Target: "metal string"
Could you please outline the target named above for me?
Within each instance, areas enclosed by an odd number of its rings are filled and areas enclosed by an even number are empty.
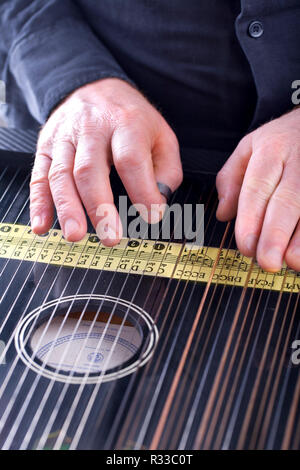
[[[2,201],[8,192],[10,188],[17,176],[20,172],[20,170],[18,170],[13,176],[9,185],[7,185],[5,190],[0,199],[0,203]],[[4,220],[4,218],[8,212],[12,205],[11,203],[10,207],[6,212],[3,218]],[[7,170],[7,168],[6,167],[2,175],[2,178]],[[15,195],[13,202],[14,200],[15,202],[16,197]],[[26,183],[24,181],[22,186]],[[21,188],[20,189],[21,191]]]
[[[74,399],[72,406],[66,419],[64,425],[61,429],[54,448],[59,448],[63,440],[71,421],[72,417],[72,411],[74,416],[74,414],[79,401],[83,392],[84,386],[87,384],[83,381],[80,385],[80,387],[76,395],[76,402]],[[132,305],[139,287],[145,274],[139,275],[139,281],[136,288],[131,301],[131,307]],[[150,290],[151,291],[154,285],[154,283],[157,277],[158,272],[157,272],[152,282]],[[104,335],[104,331],[96,347],[96,350],[99,349],[99,342],[102,342]],[[160,264],[164,262],[164,258],[167,254],[167,249],[160,263]],[[97,394],[100,387],[101,383],[100,380],[97,386]],[[111,394],[112,395],[114,387],[116,385],[117,379],[112,387]],[[102,410],[105,409],[105,403],[103,403]],[[127,274],[127,278],[124,283],[124,287],[127,280],[129,277]],[[140,351],[140,357],[142,357],[143,351]],[[144,240],[142,238],[141,243],[141,248]],[[88,371],[85,376],[87,379],[89,371]],[[153,254],[153,248],[149,256]],[[121,326],[125,323],[125,317]],[[130,308],[128,307],[126,317]],[[135,259],[139,253],[137,251]],[[166,245],[169,246],[170,242]],[[89,328],[92,329],[93,325]],[[160,230],[162,230],[162,226]]]
[[[173,398],[174,398],[178,382],[183,369],[190,346],[192,343],[196,330],[197,325],[202,315],[203,307],[206,300],[207,295],[210,288],[212,279],[215,272],[216,267],[218,263],[220,255],[222,249],[229,229],[230,223],[228,223],[225,230],[220,246],[218,253],[214,262],[210,277],[206,285],[204,293],[201,300],[190,332],[186,341],[185,347],[170,388],[167,399],[165,403],[156,429],[154,434],[150,445],[150,449],[157,449],[163,431],[171,406]]]
[[[232,405],[237,388],[238,384],[238,380],[240,377],[242,365],[243,365],[252,334],[261,300],[263,293],[262,289],[259,294],[259,299],[255,308],[254,314],[250,324],[246,338],[245,343],[242,344],[242,335],[245,330],[246,332],[246,323],[248,319],[249,310],[253,300],[256,289],[253,288],[251,294],[248,307],[247,308],[237,343],[240,348],[242,345],[242,352],[240,360],[236,371],[235,376],[233,383],[230,388],[230,395],[228,398],[221,422],[218,427],[218,432],[216,437],[214,441],[214,448],[220,448],[221,446],[222,433],[224,433],[225,425],[227,421]],[[222,387],[222,394],[224,400],[225,389],[227,385]],[[219,397],[217,406],[220,407],[221,405],[221,400]],[[230,374],[227,374],[226,382],[229,380]],[[216,422],[212,422],[211,426],[216,426]],[[210,431],[212,435],[216,431]],[[265,278],[266,280],[267,275],[266,273]],[[216,412],[215,414],[215,420],[216,418]],[[233,368],[233,361],[232,366]]]
[[[143,389],[144,384],[143,380],[141,380],[137,389],[135,401],[132,403],[118,440],[118,447],[121,446],[122,439],[125,440],[124,436],[126,432],[126,429],[130,428],[130,433],[134,435],[137,424],[144,407],[142,403],[138,408],[138,412],[136,415],[136,409],[135,402],[137,402],[140,391]],[[158,357],[153,370],[152,374],[154,377],[162,361],[162,356],[167,344],[172,327],[168,328],[166,332],[164,332],[165,325],[169,316],[175,297],[179,287],[179,283],[178,281],[170,302],[161,327],[161,336],[165,337],[165,342],[161,346]],[[146,402],[149,408],[149,414],[148,412],[149,419],[152,414],[151,410],[155,405],[151,405],[158,393],[162,385],[162,380],[159,381],[161,382],[157,385],[155,395],[149,398],[147,391],[143,397],[144,403]],[[172,325],[175,321],[179,305],[182,301],[185,292],[189,282],[187,279],[175,312],[172,316]],[[145,378],[151,365],[147,364],[146,368],[144,369],[143,378]],[[161,378],[166,372],[168,368],[168,364],[165,364],[164,371],[160,376]],[[163,303],[162,301],[156,317],[159,315],[162,308]],[[135,412],[134,422],[130,424],[130,420]],[[147,416],[143,421],[145,426],[147,420]],[[182,316],[181,322],[184,322],[184,316]],[[136,447],[141,443],[136,441]],[[182,280],[183,271],[179,281]],[[186,266],[188,259],[187,258],[184,266]],[[212,213],[211,213],[209,221],[212,218]],[[171,354],[171,349],[169,352],[169,357]],[[169,283],[170,284],[172,279],[170,278]],[[149,399],[152,400],[151,401],[149,406]],[[209,223],[208,224],[205,231],[207,230]],[[205,253],[206,253],[208,248],[206,248]],[[212,195],[211,191],[210,198]],[[199,252],[198,248],[197,255]]]
[[[40,307],[40,311],[41,311],[47,299],[48,298],[52,288],[54,286],[59,274],[63,267],[63,263],[59,268],[57,273],[54,279],[48,292],[48,294],[44,299],[43,303]],[[44,276],[49,265],[49,263],[48,263],[41,277],[39,282],[36,287],[34,292],[31,297],[24,311],[24,314],[35,293],[38,288],[40,283],[41,283],[43,276]],[[19,358],[17,357],[16,357],[10,369],[11,374],[7,374],[7,376],[5,382],[9,382],[8,381],[13,372],[13,369],[17,362]],[[71,274],[65,288],[66,289],[71,279],[72,275],[75,270],[75,266],[72,270]],[[4,389],[5,383],[3,383],[0,389],[0,399],[2,395],[1,393]],[[69,250],[67,254],[71,251],[74,244],[70,244],[70,246]],[[24,378],[23,382],[24,382],[26,375],[25,376],[23,375],[27,372],[25,370],[21,378]],[[20,388],[22,384],[20,381],[18,385],[19,387]],[[4,413],[8,414],[8,409],[6,409]],[[13,400],[11,400],[10,404],[13,405]],[[34,327],[35,323],[32,325],[32,329]],[[32,330],[33,329],[28,333],[30,334]],[[83,250],[84,252],[84,246],[83,248],[82,252]],[[0,429],[1,427],[1,422],[0,424]],[[28,335],[27,338],[28,340]]]
[[[239,448],[243,448],[245,444],[247,436],[247,430],[249,426],[249,420],[250,414],[253,409],[255,401],[255,396],[257,396],[258,386],[259,388],[259,383],[263,373],[266,361],[268,349],[270,344],[272,332],[273,332],[275,323],[279,310],[279,306],[281,301],[282,295],[282,289],[279,294],[275,309],[272,318],[272,322],[267,336],[263,354],[260,364],[257,376],[255,381],[254,388],[252,388],[251,397],[250,395],[249,403],[241,430],[237,445]],[[286,277],[286,272],[283,280],[282,287]]]
[[[177,396],[174,401],[172,409],[173,415],[170,415],[168,419],[168,425],[169,429],[174,429],[172,428],[178,412],[180,408],[180,415],[177,420],[175,428],[172,433],[173,441],[170,448],[175,448],[175,447],[181,427],[183,426],[183,422],[186,411],[190,403],[190,398],[196,384],[204,357],[207,345],[209,341],[211,332],[216,319],[221,304],[221,300],[224,294],[227,284],[227,280],[226,283],[222,288],[222,293],[220,296],[218,304],[213,315],[213,321],[209,328],[209,330],[206,334],[206,338],[203,346],[201,349],[200,357],[197,358],[197,365],[196,370],[192,371],[195,356],[199,350],[198,348],[201,336],[206,324],[206,320],[208,320],[209,312],[217,290],[219,285],[217,282],[213,287],[213,291],[210,298],[209,304],[206,310],[206,319],[203,319],[193,350],[191,350],[191,355],[188,366],[187,365],[185,375],[178,387]],[[181,408],[180,407],[180,403],[190,374],[193,378],[191,384],[189,385],[189,389],[184,399],[184,402]],[[229,248],[223,248],[226,253],[224,258],[224,262],[221,267],[220,274],[222,273],[228,254]],[[160,443],[160,447],[165,448],[165,443],[168,437],[166,432]],[[230,248],[233,239],[233,232],[228,243]],[[190,295],[190,297],[194,294],[194,288]],[[228,273],[228,275],[231,271],[231,266]]]
[[[56,417],[63,399],[67,392],[69,384],[65,384],[63,390],[60,395],[60,397],[52,413],[47,426],[43,433],[43,436],[40,440],[38,448],[42,448],[48,437],[48,430],[49,432]],[[96,322],[101,309],[105,301],[105,297],[101,302],[97,309],[97,311],[87,333],[86,337],[81,347],[80,352],[85,346]],[[80,321],[84,314],[98,283],[99,279],[98,278],[88,299],[74,330],[73,335],[75,334],[80,323]],[[72,406],[80,400],[79,390],[83,389],[86,384],[83,378],[88,378],[92,365],[90,365],[90,369],[83,375],[81,383]],[[114,312],[111,313],[97,345],[96,350],[100,347],[105,336]],[[63,441],[64,435],[62,436],[65,430],[63,426],[59,433],[61,437],[57,436],[57,441],[54,448],[60,448],[60,441]],[[112,284],[113,279],[115,278],[118,266],[106,290],[105,296],[106,296]],[[56,369],[58,371],[70,343],[64,351],[62,359]],[[80,354],[79,353],[73,367],[75,371]],[[117,337],[113,343],[112,350],[114,348],[118,338]],[[140,249],[136,251],[135,260],[138,255]],[[73,371],[70,371],[70,377],[73,377]],[[128,248],[124,247],[124,254]],[[119,265],[121,263],[122,257],[120,257]],[[123,320],[121,327],[126,322]],[[105,364],[109,362],[107,357]],[[71,409],[68,415],[70,415]],[[101,276],[100,272],[99,278]],[[105,371],[105,366],[103,368]]]
[[[0,333],[2,332],[6,324],[10,317],[10,315],[20,296],[23,288],[27,281],[30,277],[35,266],[38,261],[37,259],[36,261],[32,263],[32,266],[23,282],[22,288],[19,290],[19,294],[16,297],[1,325],[0,329]],[[0,304],[4,299],[4,298],[8,292],[21,266],[25,259],[22,259],[19,264],[5,291],[0,300]],[[16,328],[7,342],[4,351],[4,355],[7,351],[11,343],[14,339],[14,335],[17,329],[17,325]],[[35,236],[25,252],[25,256],[27,254],[35,240],[36,240],[37,236]],[[49,238],[50,234],[44,239],[44,242],[41,248],[39,253],[41,253]],[[28,306],[33,297],[33,296],[37,289],[35,289],[34,292],[30,298],[30,301],[26,304]],[[26,310],[25,308],[23,315],[20,317],[20,321],[24,317]],[[45,269],[43,274],[44,274],[48,266],[48,264]],[[12,260],[12,258],[9,258],[8,261]],[[5,266],[6,267],[8,263],[6,263]],[[1,277],[3,271],[0,274]],[[42,277],[39,282],[40,284]],[[15,251],[18,248],[16,247]]]
[[[22,187],[21,187],[11,203],[5,213],[2,217],[1,223],[3,223],[4,220],[7,215],[8,214],[19,195],[22,189]],[[18,215],[16,217],[15,222],[11,225],[14,227],[24,208],[28,202],[28,199],[30,198],[27,198],[26,202],[20,210]],[[16,176],[14,176],[9,185],[3,194],[0,199],[0,203],[1,203],[5,196],[10,186],[13,182]],[[10,233],[8,233],[1,245],[1,247],[5,244],[6,240],[10,237]],[[9,260],[7,260],[5,265],[0,274],[2,274],[3,271]],[[24,182],[22,186],[26,183]]]
[[[230,292],[229,296],[222,319],[221,323],[219,327],[218,332],[214,341],[204,372],[203,372],[201,381],[198,387],[197,393],[195,397],[194,402],[190,411],[188,420],[187,420],[184,431],[183,431],[179,446],[180,449],[185,448],[193,423],[194,422],[199,403],[205,383],[207,375],[211,369],[211,364],[215,353],[222,328],[226,318],[226,314],[229,308],[230,302],[233,295],[233,288]]]
[[[118,416],[115,418],[114,423],[111,427],[105,446],[105,448],[109,447],[109,443],[113,438],[114,431],[120,419],[120,415],[121,415],[126,405],[127,399],[128,401],[128,396],[134,384],[136,377],[137,372],[138,374],[138,369],[130,376],[130,382],[127,387],[124,395],[120,404],[119,409]],[[159,316],[165,298],[169,290],[170,285],[174,274],[176,270],[177,263],[175,263],[173,270],[165,288],[163,298],[160,302],[157,312],[153,319],[154,323],[156,323]],[[152,283],[150,290],[149,290],[143,305],[144,309],[149,298],[157,276],[156,276]],[[149,366],[149,362],[143,370],[143,375],[140,382],[140,386],[143,387],[143,378],[146,374]],[[162,335],[163,333],[163,325],[167,318],[169,313],[169,309],[165,316],[163,324],[160,329]],[[185,245],[182,244],[181,250],[178,256],[177,261],[179,261]],[[104,412],[105,404],[102,408],[102,412],[98,419],[99,423]],[[136,418],[136,423],[138,420],[138,412]],[[167,342],[167,336],[164,341]],[[156,365],[159,361],[159,357],[156,363]],[[134,394],[138,396],[138,392]],[[177,316],[175,312],[174,317]],[[153,376],[155,373],[153,371]],[[105,399],[108,401],[108,398]]]
[[[71,446],[71,447],[74,446],[74,439],[73,442]],[[91,400],[90,401],[91,403]]]
[[[88,300],[82,313],[75,327],[75,331],[77,331],[78,326],[80,323],[81,319],[83,316],[88,304],[89,300]],[[90,327],[90,331],[91,331],[93,327],[93,323],[95,322],[100,311],[100,309],[104,301],[104,299],[99,307],[98,306],[98,311],[91,326]],[[91,294],[90,299],[92,295],[96,286],[99,281],[102,271],[101,272],[95,284]],[[107,289],[107,293],[108,291],[110,286],[116,274],[115,272],[114,274],[109,285]],[[104,329],[101,339],[104,337],[106,329],[105,331]],[[110,322],[109,318],[106,328],[108,328]],[[85,342],[87,341],[89,336],[89,331],[88,333]],[[123,253],[125,253],[127,248],[128,247],[125,247]],[[63,323],[67,320],[65,316]],[[111,249],[108,254],[108,258],[111,251]],[[65,349],[63,356],[65,355],[66,351]],[[56,370],[56,371],[59,370],[59,365]],[[136,257],[138,256],[138,252],[137,250]],[[122,258],[121,256],[119,263],[120,263]],[[112,311],[111,316],[112,317],[113,316],[113,312]],[[55,340],[54,339],[53,345],[55,344]],[[47,392],[49,391],[50,394],[49,388],[48,387]],[[69,346],[69,344],[68,343],[67,350]],[[61,363],[63,359],[63,357],[60,362]],[[66,392],[66,389],[64,389],[64,392]],[[61,397],[60,401],[61,403],[62,399]],[[81,349],[85,346],[83,345]],[[63,327],[61,326],[60,330]],[[72,376],[72,372],[71,370],[71,374]],[[48,396],[48,394],[44,396]],[[71,310],[71,308],[68,309]],[[57,335],[58,336],[59,332]]]
[[[296,416],[297,408],[300,402],[300,375],[298,375],[298,378],[296,386],[296,399],[292,402],[290,407],[290,411],[286,427],[282,443],[281,449],[284,450],[289,448],[289,445],[292,439],[293,428],[296,421]]]
[[[7,417],[12,407],[16,397],[24,382],[29,371],[25,369],[20,380],[10,401],[5,413]],[[56,305],[38,342],[36,349],[38,350],[40,344],[45,335],[48,328],[51,322],[54,317],[58,307],[59,300]],[[62,263],[59,268],[57,273],[52,283],[47,295],[44,300],[41,306],[39,311],[41,312],[46,302],[55,283],[58,278],[60,272],[65,264]],[[5,441],[4,448],[8,445],[9,446],[8,442],[13,439],[12,435],[13,431],[17,432],[19,426],[15,423]],[[71,281],[72,275],[75,271],[75,269],[80,258],[79,258],[76,264],[73,268],[68,280],[58,300],[62,299],[62,297],[68,286]],[[37,315],[28,332],[25,341],[26,343],[30,337],[38,319]],[[30,391],[34,392],[41,377],[41,375],[36,375],[35,379],[31,387]],[[18,416],[23,412],[23,417],[25,413],[27,408],[26,407],[28,400],[29,395],[28,393],[26,399],[23,404],[23,405],[19,411]],[[67,254],[71,252],[74,244],[72,242],[69,249]],[[82,254],[88,241],[88,237],[86,243],[82,248],[81,254]],[[62,328],[60,328],[56,336],[58,336]],[[85,271],[82,282],[87,274]],[[64,322],[68,316],[70,309],[69,309]],[[71,306],[71,308],[75,300],[75,296]],[[15,361],[19,360],[17,356]],[[21,416],[20,421],[21,423],[22,418]]]
[[[1,173],[0,178],[0,183],[1,181],[5,175],[7,171],[8,168],[7,167],[5,168],[4,169]]]
[[[283,401],[286,394],[291,371],[292,369],[291,367],[287,367],[286,373],[284,379],[279,396],[278,400],[278,404],[275,413],[272,426],[269,437],[266,444],[266,448],[269,449],[274,447],[276,437],[276,433],[280,422],[281,414],[283,406]],[[298,293],[295,305],[295,313],[297,313],[297,309],[299,301],[299,293]],[[297,329],[295,338],[298,338],[300,333],[300,324],[299,322]],[[297,393],[297,389],[295,389],[295,394]],[[300,394],[300,390],[298,393]]]
[[[71,449],[76,447],[76,446],[79,441],[92,407],[93,405],[93,401],[97,394],[99,390],[101,383],[100,381],[95,387],[95,388],[91,396],[87,407],[79,425],[70,447]],[[132,304],[139,287],[144,277],[144,273],[139,277],[139,281],[137,286],[132,301],[131,299],[131,304]],[[121,327],[122,328],[128,314],[129,309],[128,307],[126,314],[126,315],[123,320]],[[130,272],[129,274],[128,272],[126,280],[129,279]],[[152,285],[154,285],[155,279],[152,281]],[[121,328],[118,333],[120,336],[121,330]],[[119,296],[119,298],[121,294],[123,290],[122,288],[122,290]],[[124,288],[125,286],[125,281],[123,287]],[[57,443],[55,447],[56,448],[57,447]],[[169,246],[169,243],[166,245]]]
[[[24,208],[24,206],[23,209],[21,210],[21,213]],[[233,359],[232,360],[233,361],[232,364],[233,365],[233,363],[234,362]],[[123,290],[121,291],[120,296]],[[236,375],[236,379],[238,376]],[[225,389],[224,389],[224,393],[225,393]],[[253,292],[254,292],[254,289],[253,289]],[[229,377],[229,375],[226,376]],[[222,403],[219,401],[219,403]],[[17,218],[20,217],[18,216]],[[292,294],[290,294],[291,296]],[[270,295],[270,292],[269,292]],[[270,374],[269,377],[270,377]],[[216,416],[216,413],[215,416]],[[124,251],[125,252],[125,250]],[[97,282],[99,282],[97,281]],[[87,375],[88,376],[88,374]],[[27,203],[26,203],[27,204]],[[109,255],[108,256],[109,256]],[[120,259],[121,259],[121,258]],[[21,262],[22,263],[22,262]],[[12,281],[11,281],[12,282]],[[137,292],[137,291],[136,291]],[[92,294],[91,294],[92,295]],[[280,303],[280,302],[279,303]],[[87,304],[86,304],[87,305]],[[281,333],[282,333],[282,332]],[[278,346],[279,347],[279,346]],[[267,392],[266,392],[267,393]],[[220,400],[220,399],[219,399]],[[262,405],[261,405],[262,406]]]
[[[292,326],[294,322],[297,310],[297,307],[299,299],[299,293],[298,295],[292,313],[286,336],[285,342],[283,348],[280,359],[277,372],[275,374],[275,379],[272,388],[271,393],[269,398],[266,413],[262,425],[262,429],[260,438],[258,443],[258,447],[261,448],[265,444],[267,433],[267,429],[270,427],[271,413],[274,407],[275,399],[275,395],[278,393],[280,376],[281,376],[284,369],[284,364],[286,356],[289,346],[288,342],[289,342],[291,334]],[[283,337],[283,330],[284,324],[280,332],[280,336]],[[290,304],[291,299],[293,294],[291,293],[288,303]],[[285,316],[285,321],[287,321],[287,316]]]
[[[246,311],[242,319],[242,324],[239,328],[237,325],[245,298],[246,291],[248,287],[247,285],[244,292],[242,292],[244,298],[241,297],[237,311],[237,315],[235,328],[231,329],[232,336],[228,336],[226,344],[227,348],[227,352],[226,356],[222,362],[223,366],[222,371],[219,367],[215,380],[215,389],[213,386],[214,396],[215,404],[211,400],[211,407],[214,406],[214,410],[210,410],[212,415],[211,419],[211,423],[207,425],[206,436],[204,441],[204,433],[205,429],[202,430],[203,439],[199,439],[199,446],[201,441],[203,440],[202,448],[209,448],[212,440],[217,420],[220,416],[220,411],[233,369],[238,353],[240,346],[243,345],[242,357],[239,361],[240,366],[243,362],[243,360],[246,350],[246,346],[250,339],[248,335],[247,336],[246,344],[242,344],[242,335],[245,330],[248,319],[250,308],[255,292],[255,288],[252,288],[250,299],[247,306]],[[235,380],[234,384],[230,386],[230,392],[229,403],[231,403],[233,399],[234,393],[233,391],[239,377],[239,373],[235,373]],[[226,361],[229,359],[229,348],[234,343],[234,347],[230,357],[229,363],[225,370]],[[233,343],[234,329],[238,334],[237,339]],[[225,377],[221,386],[221,377],[225,372]],[[228,413],[231,407],[227,404]],[[257,278],[259,277],[259,268],[257,271]],[[218,395],[218,388],[220,388],[220,391]],[[221,429],[219,425],[219,434]]]
[[[256,415],[256,420],[253,431],[252,435],[252,439],[250,441],[250,448],[255,447],[256,443],[256,436],[258,436],[259,429],[262,423],[263,416],[263,412],[265,409],[268,398],[268,394],[271,386],[271,382],[274,377],[275,368],[277,364],[277,360],[279,356],[279,348],[282,341],[284,330],[284,326],[286,325],[288,317],[288,312],[292,297],[293,293],[289,293],[289,297],[281,325],[280,330],[278,337],[276,341],[276,345],[268,373],[267,378],[262,395],[260,401],[260,405],[258,411]],[[281,352],[281,358],[284,358],[283,352]],[[263,423],[266,423],[265,418]]]
[[[234,405],[229,423],[227,427],[227,430],[223,438],[222,449],[228,449],[231,441],[234,428],[234,424],[236,421],[238,413],[240,409],[242,399],[245,394],[245,390],[247,382],[249,378],[250,371],[254,356],[257,349],[257,346],[267,311],[267,307],[271,294],[271,290],[267,290],[267,297],[264,308],[260,317],[260,321],[258,327],[257,327],[255,336],[250,354],[243,378],[238,390],[238,395],[236,396]]]
[[[211,414],[214,403],[217,393],[220,382],[221,377],[223,373],[230,350],[231,345],[233,340],[235,330],[237,326],[241,310],[244,300],[248,284],[249,279],[252,272],[253,264],[252,260],[246,281],[246,286],[243,288],[230,330],[228,335],[222,356],[221,362],[216,373],[214,380],[213,386],[203,415],[201,420],[195,442],[194,448],[198,449],[203,441],[205,427]],[[229,304],[227,304],[226,311],[229,305]],[[233,358],[234,354],[231,356]]]
[[[260,329],[263,323],[267,310],[268,300],[270,296],[270,291],[268,291],[268,295],[265,304],[259,327],[257,331],[256,339],[253,345],[252,350],[246,370],[246,375],[248,378],[249,374],[251,365],[253,362],[252,360],[256,350],[256,346],[259,336]],[[239,363],[238,371],[236,374],[235,382],[234,384],[235,388],[230,388],[232,395],[230,401],[232,405],[233,399],[233,390],[237,389],[237,385],[240,371],[241,371],[242,363],[246,353],[246,348],[250,343],[250,338],[248,334],[246,345],[243,345],[244,351],[242,355],[242,358]],[[236,420],[236,416],[240,407],[240,403],[244,394],[243,391],[246,384],[246,380],[240,385],[239,389],[240,399],[236,399],[235,402],[239,404],[236,408],[236,410],[233,410],[234,421]],[[254,317],[253,321],[251,325],[251,332],[252,334],[254,324],[259,306],[260,306],[259,300],[258,302],[255,311]],[[224,449],[224,445],[226,449],[229,444],[229,440],[227,438],[227,443],[222,445]],[[263,293],[262,291],[259,297],[261,301]],[[233,423],[227,427],[232,429]],[[229,413],[229,404],[227,412],[227,418]],[[224,442],[226,442],[226,436],[223,436]],[[219,430],[219,439],[220,437],[220,428]],[[275,273],[273,277],[275,277]]]

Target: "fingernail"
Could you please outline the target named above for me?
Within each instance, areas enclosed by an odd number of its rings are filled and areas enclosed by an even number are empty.
[[[37,215],[35,216],[34,217],[32,221],[31,226],[33,230],[38,229],[42,224],[42,220],[41,216]]]
[[[249,252],[253,252],[255,249],[257,244],[258,238],[255,234],[248,234],[245,239],[244,241],[244,245],[247,251]]]
[[[107,224],[104,225],[104,226],[99,223],[98,224],[96,230],[96,232],[98,236],[101,241],[106,240],[110,240],[110,241],[118,239],[118,237],[115,229]]]
[[[79,225],[77,221],[73,219],[69,219],[65,222],[64,227],[64,235],[66,239],[70,238],[73,235],[80,229]]]
[[[268,267],[268,270],[273,271],[277,271],[281,269],[282,265],[282,254],[276,247],[270,249],[265,253],[264,260],[265,258],[265,263]]]
[[[106,233],[106,236],[104,238],[108,240],[116,240],[117,236],[116,232],[113,227],[108,226],[108,227],[105,233]]]
[[[154,224],[158,223],[162,218],[163,216],[163,210],[161,209],[151,208],[150,217],[149,223]]]

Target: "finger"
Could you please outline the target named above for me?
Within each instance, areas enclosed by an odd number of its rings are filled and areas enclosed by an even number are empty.
[[[67,141],[58,141],[53,149],[53,157],[51,167],[49,173],[49,178],[50,188],[60,224],[65,238],[73,242],[82,239],[86,233],[87,229],[85,214],[73,178],[73,169],[75,149],[72,143]]]
[[[285,254],[285,261],[288,266],[296,271],[300,271],[300,221],[299,221],[296,228]]]
[[[51,158],[47,155],[38,150],[36,155],[30,183],[30,212],[31,226],[34,233],[41,235],[49,230],[52,224],[54,211],[53,202],[48,179],[48,175],[51,164]]]
[[[142,217],[149,222],[156,223],[162,218],[162,209],[165,204],[165,199],[160,193],[156,183],[156,177],[154,171],[152,159],[152,143],[147,135],[133,125],[116,129],[112,138],[112,144],[113,160],[118,173],[126,189],[132,203],[138,206],[138,209]]]
[[[160,182],[166,184],[171,190],[173,192],[179,187],[183,179],[183,173],[178,142],[176,136],[167,127],[166,131],[161,133],[152,149],[152,159],[155,177],[156,182]]]
[[[74,177],[79,194],[91,221],[102,243],[108,246],[112,246],[118,243],[122,237],[122,226],[117,209],[114,204],[114,200],[109,178],[111,162],[111,149],[109,140],[102,135],[98,136],[82,136],[79,140],[76,152],[74,168]]]
[[[300,205],[299,182],[300,177],[299,164],[291,159],[285,166],[280,183],[272,195],[265,214],[263,225],[257,249],[257,259],[261,267],[266,270],[273,272],[280,270],[283,260],[284,255],[300,217]]]
[[[239,198],[237,215],[235,227],[235,235],[238,248],[245,256],[254,256],[262,227],[268,203],[281,178],[283,165],[281,157],[274,155],[273,149],[258,152],[253,153],[248,165],[244,178]],[[272,161],[272,165],[268,164],[268,161]],[[272,155],[267,155],[269,151]]]
[[[216,217],[221,221],[226,221],[230,220],[236,216],[239,196],[247,166],[251,156],[252,148],[251,138],[250,135],[243,138],[217,175],[216,181],[216,185],[218,193],[219,202],[217,210]]]

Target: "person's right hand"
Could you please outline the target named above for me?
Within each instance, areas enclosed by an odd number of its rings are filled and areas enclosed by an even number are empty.
[[[40,133],[30,187],[30,209],[32,230],[37,234],[42,234],[48,231],[53,221],[53,205],[55,205],[59,221],[65,238],[70,241],[78,241],[86,235],[87,226],[84,207],[99,237],[104,244],[110,246],[119,242],[122,236],[122,229],[118,213],[114,203],[109,177],[111,165],[115,166],[133,204],[143,204],[151,217],[151,222],[157,222],[161,216],[161,212],[151,211],[151,205],[163,204],[165,200],[159,191],[156,182],[166,183],[173,192],[182,182],[182,170],[177,139],[174,133],[161,115],[143,96],[140,92],[124,81],[113,78],[108,78],[86,85],[76,90],[54,110]],[[104,218],[99,215],[99,208],[110,207]]]

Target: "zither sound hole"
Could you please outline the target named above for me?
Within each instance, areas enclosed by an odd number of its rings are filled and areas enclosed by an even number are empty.
[[[15,335],[15,347],[18,355],[25,365],[38,374],[52,380],[73,384],[92,384],[106,382],[122,378],[133,373],[143,366],[152,356],[159,338],[158,330],[151,316],[139,306],[128,300],[100,294],[81,294],[75,297],[69,296],[51,300],[29,312],[19,323]]]
[[[123,364],[128,364],[137,353],[142,344],[143,337],[141,328],[134,324],[134,320],[128,315],[124,319],[124,315],[105,311],[90,310],[85,312],[81,318],[82,310],[78,310],[55,316],[47,326],[49,318],[45,318],[34,332],[31,338],[31,344],[32,354],[41,362],[42,366],[68,374],[104,374],[109,371],[121,368]]]

